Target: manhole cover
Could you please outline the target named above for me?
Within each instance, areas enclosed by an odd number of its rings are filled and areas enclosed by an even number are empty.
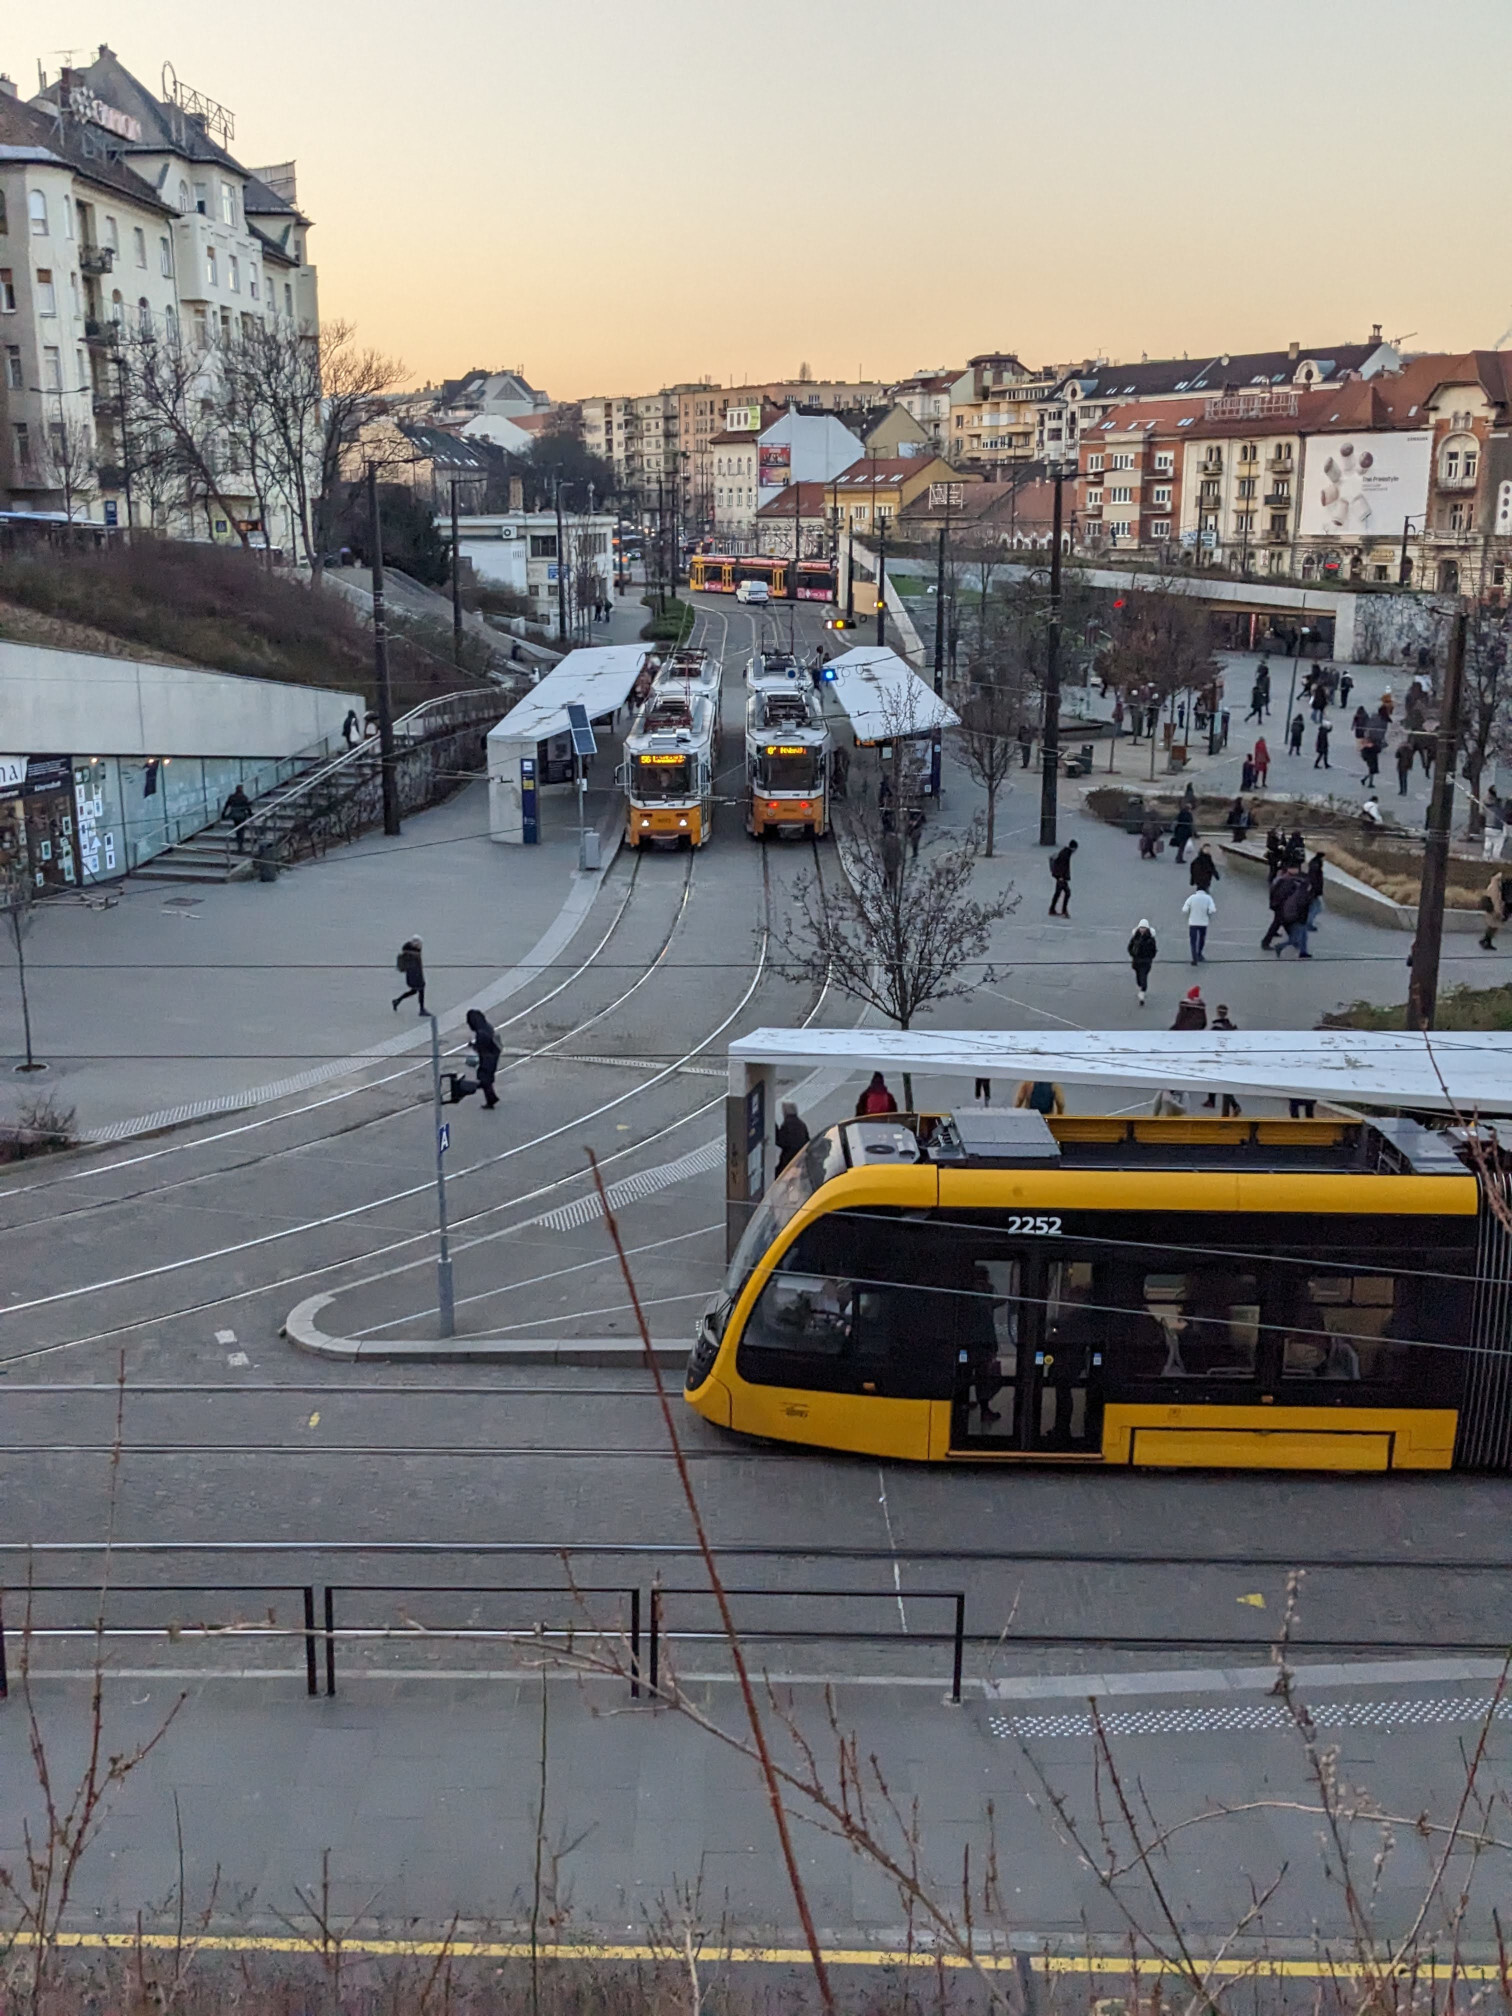
[[[165,899],[161,907],[170,910],[190,910],[203,902],[202,898],[181,895]]]

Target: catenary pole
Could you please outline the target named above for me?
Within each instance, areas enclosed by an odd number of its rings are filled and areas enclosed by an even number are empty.
[[[430,1024],[438,1222],[437,1296],[438,1330],[441,1337],[450,1339],[455,1331],[453,1274],[449,1246],[444,1154],[441,1057],[437,1016],[432,1012],[427,1018]]]
[[[383,822],[385,835],[396,838],[401,831],[398,797],[385,611],[383,555],[375,462],[368,460],[366,477],[370,543],[375,677],[379,734]]]
[[[559,477],[554,480],[554,500],[556,527],[556,550],[558,621],[558,639],[565,649],[568,643],[567,587],[564,521],[561,497],[561,483]]]
[[[451,580],[454,662],[459,668],[462,664],[463,644],[463,613],[460,584],[458,479],[452,477],[450,484]]]
[[[1436,738],[1436,759],[1425,842],[1417,927],[1412,952],[1412,968],[1406,1018],[1408,1028],[1427,1031],[1434,1025],[1441,953],[1455,775],[1460,736],[1460,720],[1468,619],[1462,609],[1455,619],[1449,646],[1442,703]]]
[[[1053,518],[1045,682],[1042,728],[1042,764],[1039,845],[1054,846],[1057,840],[1060,682],[1059,659],[1062,577],[1063,465],[1057,465],[1054,474]]]

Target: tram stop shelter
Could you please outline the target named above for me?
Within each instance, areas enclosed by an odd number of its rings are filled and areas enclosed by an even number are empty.
[[[1350,1030],[1223,1032],[917,1030],[762,1027],[730,1043],[726,1120],[727,1236],[732,1243],[775,1173],[776,1081],[806,1070],[810,1075],[786,1094],[811,1111],[847,1083],[881,1070],[902,1106],[901,1074],[927,1079],[961,1079],[965,1098],[979,1078],[1002,1082],[1006,1104],[1024,1079],[1107,1089],[1106,1111],[1129,1111],[1128,1092],[1168,1090],[1200,1095],[1226,1090],[1242,1096],[1313,1100],[1346,1114],[1361,1106],[1483,1117],[1512,1114],[1512,1032],[1366,1032]],[[928,1111],[948,1103],[933,1091]]]
[[[507,844],[534,844],[540,839],[541,797],[552,786],[562,786],[568,796],[575,774],[568,714],[569,705],[582,704],[592,724],[608,723],[629,696],[651,652],[646,644],[582,648],[569,653],[500,721],[487,738],[491,839]]]
[[[870,746],[905,737],[932,735],[938,729],[958,725],[958,716],[897,653],[886,647],[858,646],[830,660],[825,668],[822,694],[827,707],[833,703],[847,716],[857,746]]]

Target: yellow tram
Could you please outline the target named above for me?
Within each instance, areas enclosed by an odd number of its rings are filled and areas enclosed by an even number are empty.
[[[766,1192],[700,1325],[686,1377],[687,1402],[709,1421],[746,1434],[877,1456],[935,1461],[1341,1470],[1512,1468],[1512,1242],[1479,1177],[1452,1138],[1408,1121],[1059,1117],[974,1109],[956,1116],[852,1120],[813,1140]]]

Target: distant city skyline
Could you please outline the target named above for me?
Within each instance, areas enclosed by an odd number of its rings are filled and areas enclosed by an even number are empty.
[[[402,361],[414,386],[482,366],[518,365],[558,401],[712,377],[721,385],[797,374],[893,379],[1002,346],[1034,366],[1105,354],[1115,361],[1364,338],[1374,323],[1413,350],[1492,347],[1512,324],[1512,270],[1501,208],[1500,91],[1512,21],[1496,0],[1450,0],[1429,18],[1407,0],[1215,10],[1192,0],[1088,0],[1074,20],[1013,0],[953,0],[924,27],[903,0],[831,0],[823,9],[772,0],[738,58],[691,0],[648,0],[616,11],[568,0],[549,11],[454,0],[438,47],[394,0],[372,0],[358,36],[340,12],[270,0],[253,34],[239,18],[188,14],[164,1],[9,0],[0,27],[0,62],[27,96],[73,52],[83,62],[103,38],[154,88],[165,63],[236,114],[235,153],[250,166],[294,157],[326,314],[354,321],[361,339]]]

